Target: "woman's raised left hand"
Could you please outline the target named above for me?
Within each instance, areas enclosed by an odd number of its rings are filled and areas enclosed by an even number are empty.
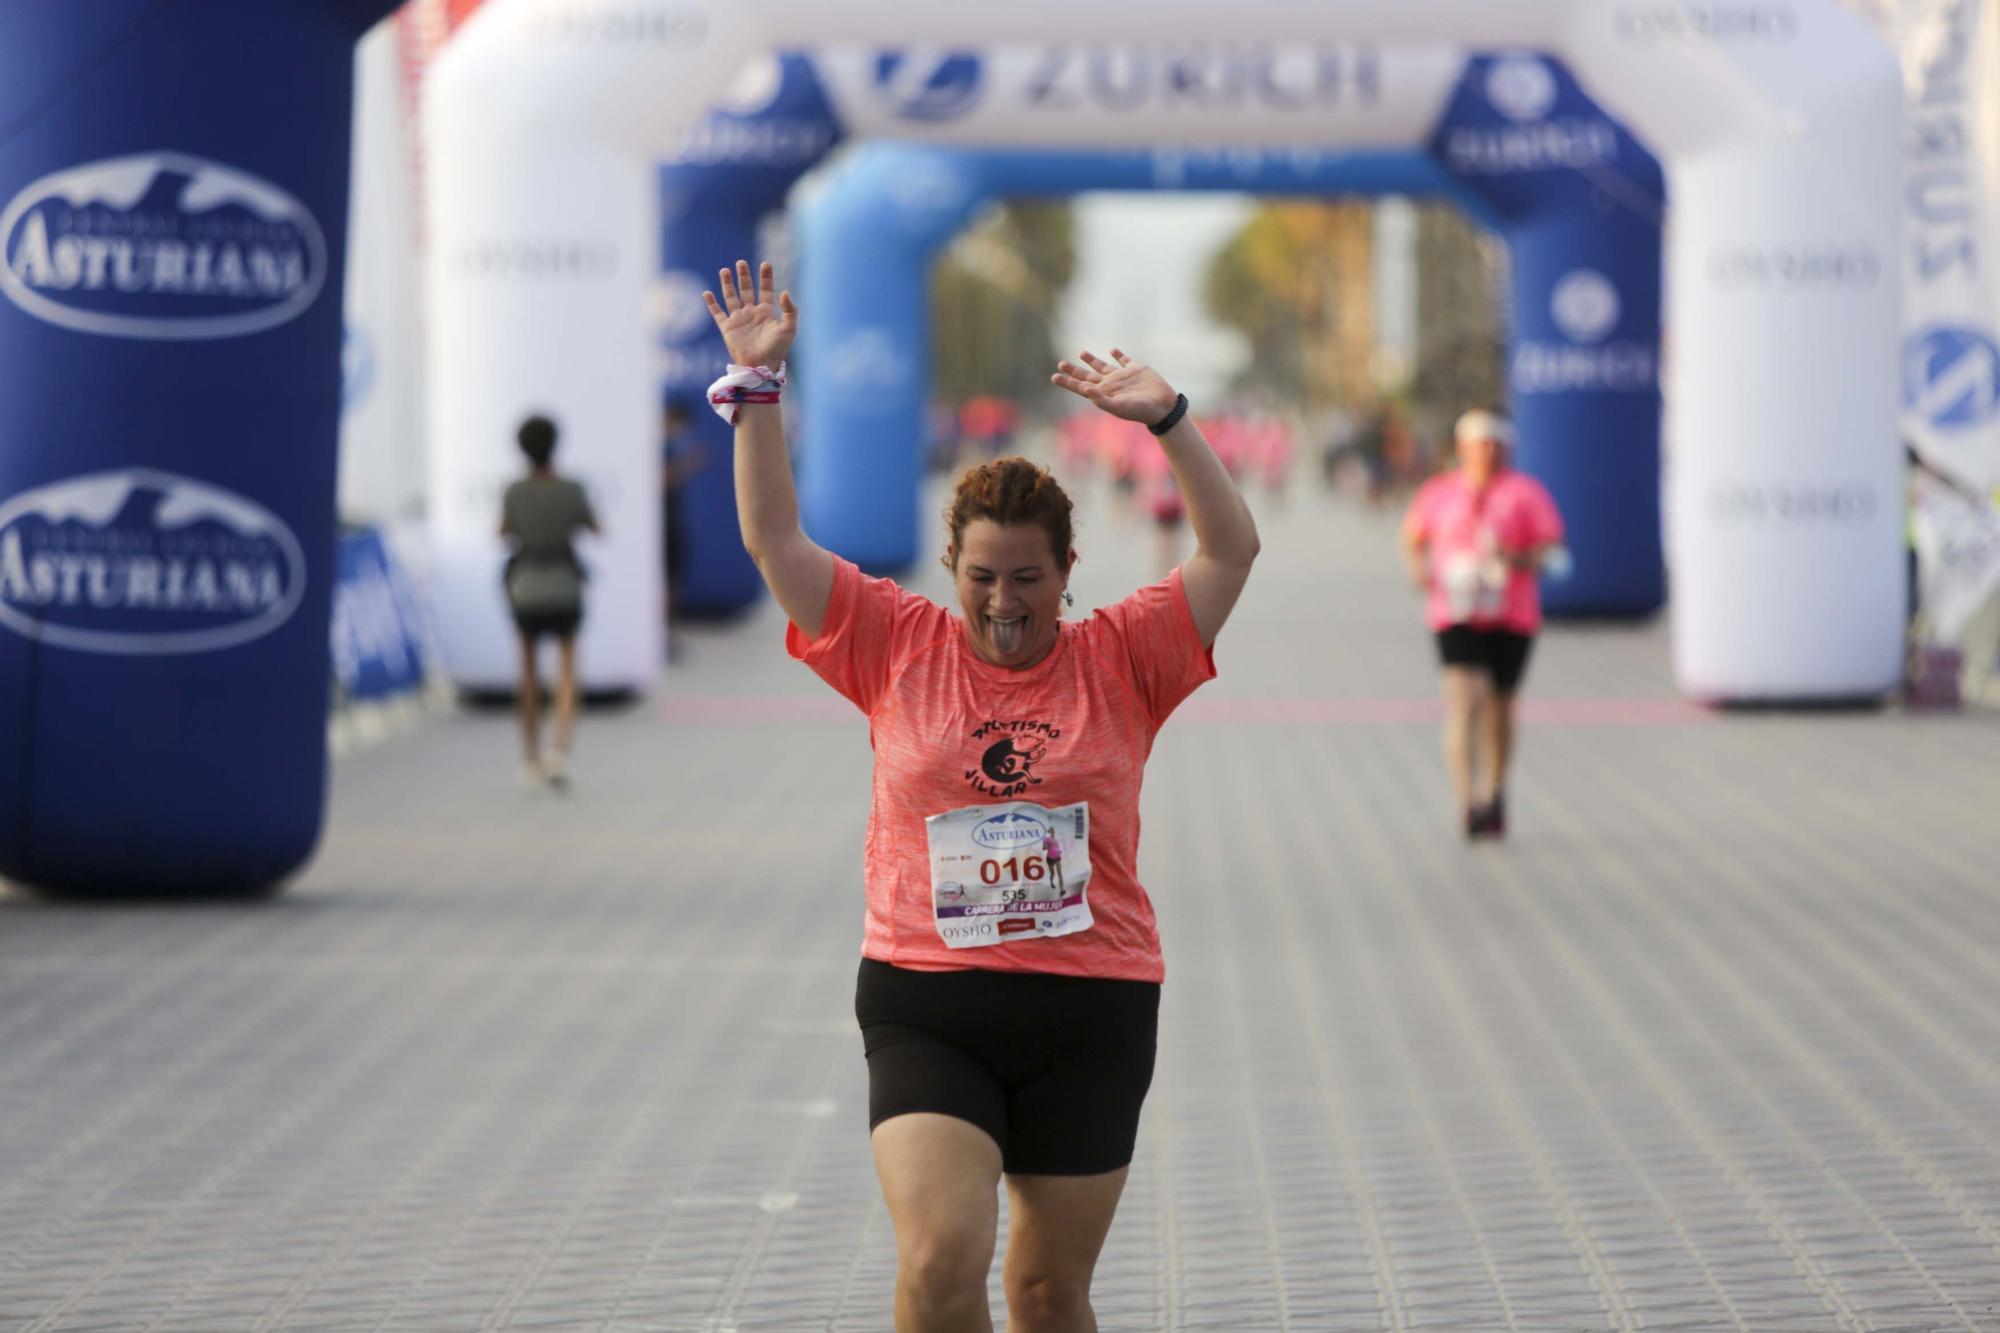
[[[1115,346],[1110,353],[1114,366],[1087,351],[1080,354],[1081,365],[1065,360],[1058,363],[1058,372],[1050,377],[1054,384],[1085,399],[1111,415],[1150,426],[1166,417],[1174,409],[1179,396],[1157,372],[1132,360]]]

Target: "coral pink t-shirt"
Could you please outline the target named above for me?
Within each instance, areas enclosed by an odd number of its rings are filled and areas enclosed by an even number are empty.
[[[1540,628],[1539,575],[1532,570],[1508,566],[1501,584],[1480,579],[1479,564],[1488,551],[1501,555],[1520,553],[1561,541],[1564,527],[1553,499],[1537,480],[1516,470],[1502,469],[1479,491],[1468,485],[1462,470],[1454,469],[1431,478],[1417,491],[1405,525],[1427,540],[1431,574],[1426,616],[1433,630],[1459,624],[1531,634]]]
[[[867,905],[862,953],[868,958],[915,970],[992,969],[1160,982],[1164,974],[1154,912],[1136,873],[1142,769],[1161,725],[1183,699],[1216,672],[1187,603],[1179,571],[1082,621],[1063,621],[1050,654],[1025,671],[996,667],[975,656],[959,617],[887,580],[871,578],[841,559],[820,635],[809,640],[795,624],[787,627],[787,649],[868,715],[875,758],[864,866]],[[1088,801],[1091,927],[1073,934],[955,950],[944,943],[935,924],[926,819],[963,807],[1025,800],[1051,809]]]

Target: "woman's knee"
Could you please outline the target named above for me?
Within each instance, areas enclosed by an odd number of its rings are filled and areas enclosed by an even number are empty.
[[[1005,1286],[1010,1325],[1032,1330],[1074,1328],[1089,1309],[1091,1274],[1087,1271],[1061,1269],[1007,1274]]]
[[[898,1265],[907,1284],[926,1301],[943,1304],[974,1294],[983,1295],[993,1256],[994,1235],[975,1226],[944,1225],[911,1237],[902,1245]]]

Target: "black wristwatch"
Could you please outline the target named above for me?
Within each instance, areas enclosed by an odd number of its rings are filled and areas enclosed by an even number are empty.
[[[1158,422],[1149,426],[1149,431],[1156,437],[1164,435],[1180,422],[1188,411],[1189,401],[1186,394],[1177,394],[1177,401],[1172,410]]]

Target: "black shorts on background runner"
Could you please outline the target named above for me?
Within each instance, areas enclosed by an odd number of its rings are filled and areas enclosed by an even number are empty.
[[[860,964],[855,1003],[869,1068],[871,1129],[898,1114],[928,1112],[953,1116],[983,1129],[1000,1147],[1006,1173],[1095,1176],[1127,1166],[1133,1158],[1140,1112],[1154,1070],[1160,986],[1149,982],[991,971],[924,972],[864,959]]]
[[[515,614],[514,621],[519,633],[531,640],[551,636],[561,639],[573,638],[580,628],[581,611],[564,613]]]
[[[1500,694],[1515,694],[1524,675],[1534,640],[1532,636],[1508,630],[1477,628],[1457,623],[1435,633],[1442,664],[1449,666],[1482,669],[1488,673]]]

